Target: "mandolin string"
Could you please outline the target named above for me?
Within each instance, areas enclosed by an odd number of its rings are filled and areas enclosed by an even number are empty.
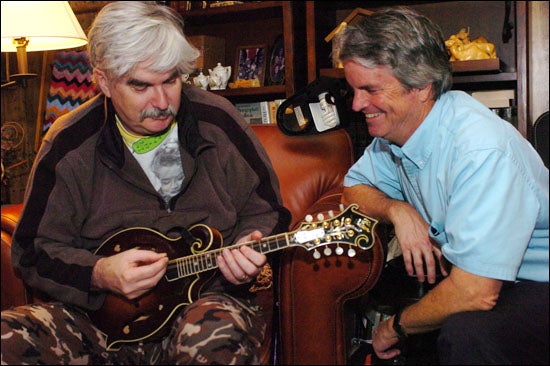
[[[259,240],[236,244],[228,247],[222,247],[208,252],[196,254],[180,258],[173,259],[168,262],[167,270],[173,270],[177,268],[178,276],[182,277],[196,273],[207,271],[218,267],[215,258],[220,255],[223,249],[235,249],[246,245],[261,253],[270,252],[274,250],[270,243],[276,243],[276,250],[281,248],[278,244],[281,242],[285,242],[287,233],[283,233],[271,237],[263,238]],[[263,243],[267,244],[267,250],[263,250],[264,246]],[[285,237],[284,241],[278,240]],[[288,246],[287,244],[282,247]]]
[[[168,269],[178,268],[178,275],[181,277],[217,268],[217,264],[215,259],[225,247],[221,247],[211,251],[174,259],[169,261]],[[227,247],[227,249],[234,249],[246,245],[252,247],[252,249],[258,248],[261,253],[269,252],[280,249],[279,243],[286,243],[283,247],[289,246],[287,235],[287,233],[283,233],[272,237],[263,238],[258,241],[253,241],[237,244]],[[267,250],[262,250],[263,244],[267,244]],[[340,232],[339,236],[347,236],[345,232]],[[275,249],[271,246],[271,242],[276,244]],[[285,237],[285,240],[278,240],[282,237]],[[340,241],[344,237],[336,238]]]
[[[301,230],[284,233],[254,241],[236,244],[228,247],[222,247],[202,253],[195,254],[184,257],[173,259],[168,262],[167,270],[172,274],[175,268],[177,271],[177,278],[171,278],[175,279],[214,269],[218,267],[216,257],[225,249],[234,249],[245,245],[261,253],[267,253],[278,250],[282,248],[290,246],[289,236],[297,235]],[[374,240],[369,240],[372,235],[372,231],[378,221],[370,218],[365,222],[359,220],[359,227],[353,222],[357,221],[350,217],[345,219],[343,213],[337,216],[343,220],[335,219],[323,222],[321,226],[317,226],[322,222],[318,222],[310,228],[326,228],[330,227],[330,235],[326,236],[322,241],[326,244],[330,243],[347,244],[351,246],[358,246],[366,251],[374,245]],[[309,251],[320,243],[311,243],[311,245],[306,247]],[[348,240],[355,237],[353,243]],[[363,214],[359,216],[366,218]],[[364,235],[355,236],[360,233]],[[361,245],[362,241],[366,244]]]
[[[288,235],[296,232],[284,233],[254,241],[236,244],[228,247],[223,247],[202,253],[195,254],[180,258],[173,259],[168,262],[167,270],[177,269],[178,276],[181,277],[213,269],[218,267],[215,258],[219,255],[223,249],[234,249],[246,245],[261,253],[266,253],[281,249],[280,243],[284,243],[283,247],[290,246]],[[345,220],[332,221],[338,226],[344,226],[344,228],[352,222],[350,218],[346,225]],[[341,232],[340,235],[347,236],[345,232]],[[370,232],[369,228],[365,227],[366,231]],[[342,212],[338,217],[344,216]],[[274,242],[275,247],[271,247]],[[283,241],[278,239],[284,238]],[[337,237],[336,239],[342,239]]]
[[[174,259],[169,261],[168,270],[178,269],[178,276],[182,277],[210,270],[218,267],[215,258],[219,255],[223,249],[234,249],[246,245],[257,251],[262,253],[271,252],[289,246],[288,235],[295,232],[291,232],[289,233],[284,233],[261,239],[257,241],[251,241],[243,243],[235,244],[231,246],[218,248],[207,252]],[[264,244],[268,245],[265,251],[264,249]],[[285,244],[280,247],[279,243]],[[274,247],[270,244],[275,244]],[[282,238],[285,240],[280,240]]]
[[[263,238],[258,241],[253,241],[237,244],[227,247],[222,247],[208,252],[196,254],[180,258],[177,258],[169,261],[168,269],[173,269],[176,267],[185,267],[189,269],[188,274],[192,274],[193,270],[193,263],[201,262],[204,263],[204,258],[208,258],[215,257],[220,254],[223,249],[232,249],[247,245],[262,253],[270,252],[281,249],[283,247],[289,246],[288,239],[288,235],[296,232],[292,232],[282,233],[271,237]],[[209,266],[201,271],[209,270],[218,267],[214,264]],[[263,243],[267,244],[267,250],[263,250]],[[271,246],[272,241],[276,244],[275,249]],[[279,243],[287,243],[281,247]],[[193,262],[196,257],[197,261]],[[285,240],[278,240],[282,238]]]

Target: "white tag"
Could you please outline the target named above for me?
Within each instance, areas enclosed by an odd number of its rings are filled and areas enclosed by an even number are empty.
[[[300,107],[301,106],[297,106],[293,108],[295,109],[294,110],[298,124],[301,128],[303,126],[308,122],[304,117],[302,111]]]
[[[320,103],[309,103],[309,107],[316,127],[319,133],[337,126],[340,124],[339,117],[337,112],[337,108],[334,104],[329,104],[326,100],[327,93],[323,93],[319,95]]]

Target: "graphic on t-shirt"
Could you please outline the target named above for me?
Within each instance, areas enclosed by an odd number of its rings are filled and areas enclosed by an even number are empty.
[[[158,191],[162,196],[164,200],[168,203],[170,199],[179,193],[181,189],[184,177],[179,150],[179,146],[177,140],[171,139],[164,142],[156,152],[151,165],[151,169],[159,180],[160,182],[160,187]]]

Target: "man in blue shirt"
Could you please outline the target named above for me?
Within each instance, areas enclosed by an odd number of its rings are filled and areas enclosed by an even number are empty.
[[[548,364],[549,262],[549,172],[536,152],[517,130],[464,92],[451,91],[452,79],[449,58],[440,29],[426,18],[405,7],[378,11],[355,27],[348,27],[338,38],[339,60],[343,63],[346,79],[354,92],[352,109],[364,113],[369,133],[375,139],[345,177],[344,204],[358,203],[362,211],[393,225],[408,274],[417,276],[417,281],[435,283],[437,266],[445,277],[426,295],[376,327],[373,336],[373,348],[380,359],[389,359],[400,354],[398,341],[409,335],[439,330],[437,353],[442,364]]]

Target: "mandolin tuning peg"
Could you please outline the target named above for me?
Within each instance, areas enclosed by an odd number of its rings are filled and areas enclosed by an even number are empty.
[[[328,213],[329,217],[332,218],[335,216],[334,213],[334,211],[333,210],[329,210]]]
[[[317,216],[318,221],[323,221],[324,219],[324,215],[322,213],[318,213]]]
[[[355,257],[356,253],[356,251],[352,248],[351,247],[348,251],[348,255],[350,258]]]
[[[343,212],[345,208],[343,204],[341,203],[340,202],[339,207],[340,211]]]
[[[323,252],[324,255],[326,256],[330,256],[332,253],[332,251],[330,247],[325,247],[324,251]]]
[[[313,254],[314,259],[318,259],[321,258],[321,255],[317,249],[316,248]]]
[[[313,216],[309,214],[305,216],[305,221],[309,223],[311,223],[313,220]]]
[[[338,246],[335,250],[335,253],[338,255],[342,255],[344,251],[342,247]]]

